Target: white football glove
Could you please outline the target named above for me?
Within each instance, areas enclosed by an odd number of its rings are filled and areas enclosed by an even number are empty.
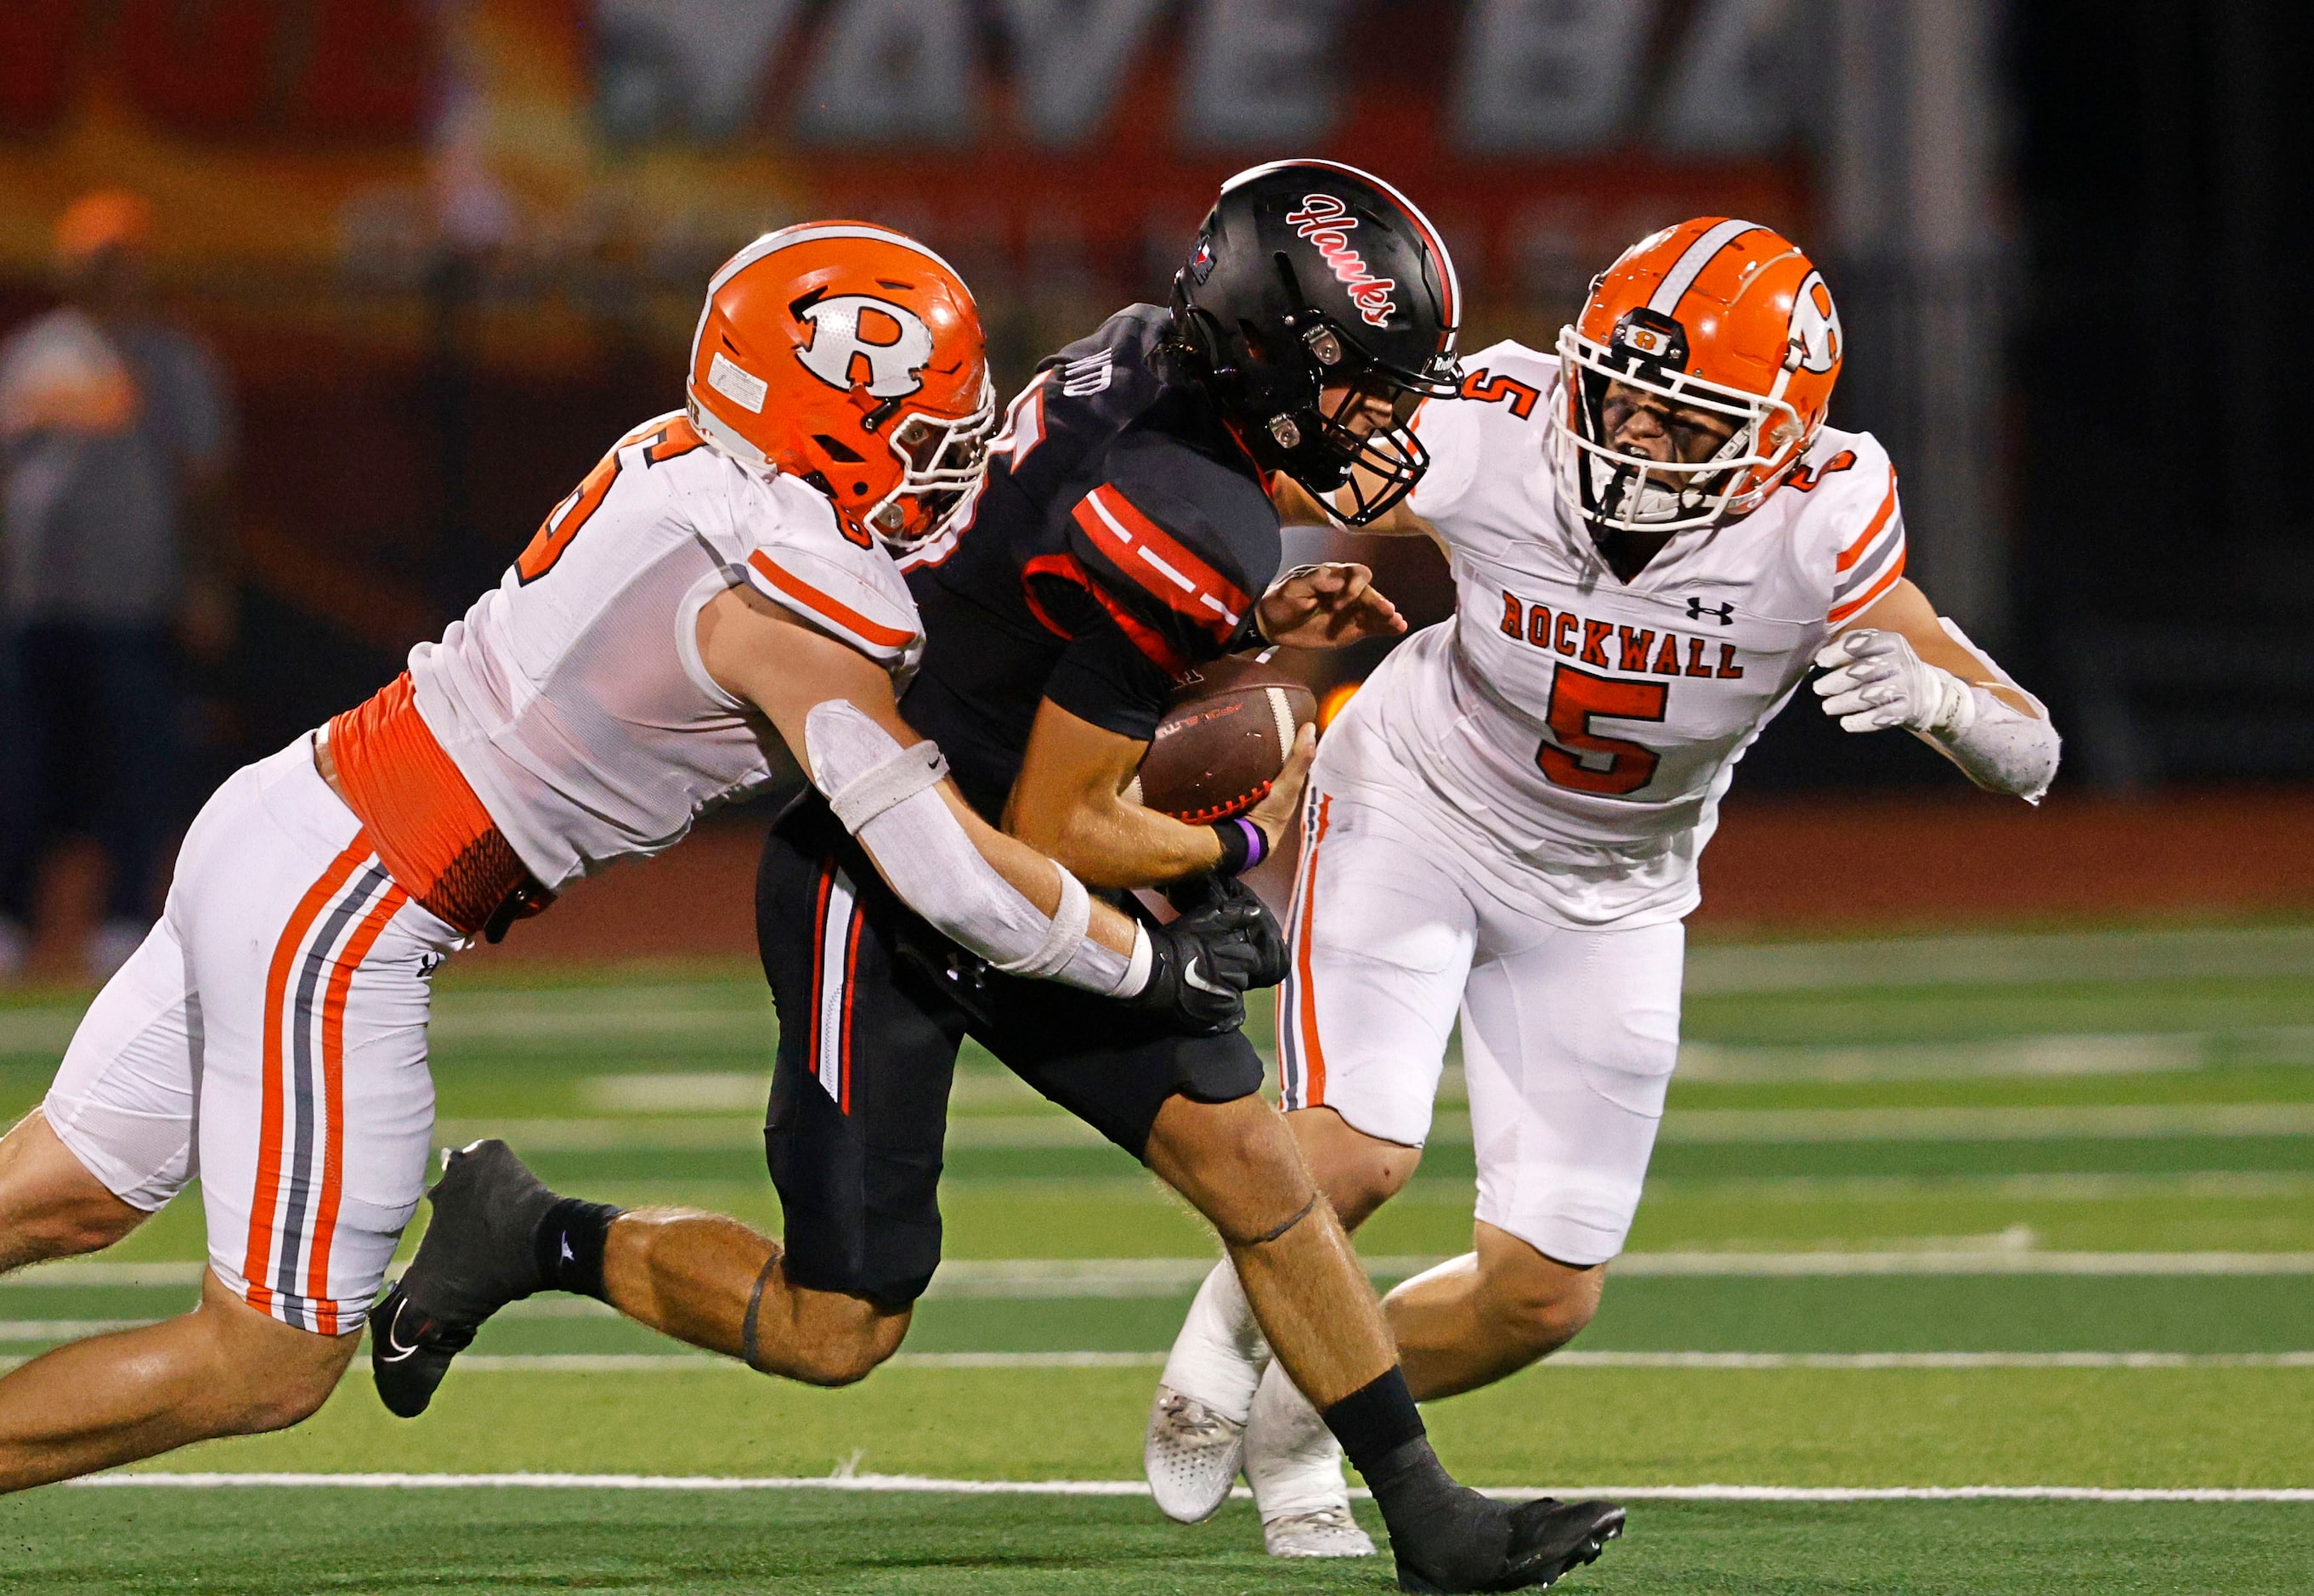
[[[1967,730],[1975,719],[1975,695],[1960,678],[1921,659],[1901,633],[1861,628],[1841,634],[1819,651],[1813,662],[1826,672],[1812,683],[1826,712],[1851,734],[1902,727],[1947,741]]]

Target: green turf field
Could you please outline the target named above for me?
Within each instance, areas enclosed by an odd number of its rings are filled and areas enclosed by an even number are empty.
[[[1700,947],[1691,961],[1687,1049],[1638,1227],[1596,1323],[1566,1355],[1512,1382],[1429,1410],[1443,1455],[1470,1480],[1502,1487],[2072,1487],[2314,1491],[2314,928]],[[945,1197],[949,1258],[897,1364],[844,1392],[805,1391],[694,1358],[579,1301],[540,1298],[495,1322],[425,1420],[391,1421],[358,1374],[306,1427],[161,1459],[147,1471],[780,1477],[915,1475],[965,1481],[1131,1481],[1154,1365],[1214,1249],[1200,1222],[1131,1164],[982,1059],[960,1073]],[[1376,1567],[1282,1567],[1259,1557],[1248,1508],[1184,1531],[1130,1498],[783,1491],[244,1487],[49,1490],[0,1503],[0,1589],[33,1591],[870,1590],[1377,1589]],[[564,1190],[623,1203],[696,1202],[776,1225],[755,1127],[771,1035],[764,994],[744,969],[442,977],[437,1032],[443,1142],[502,1133]],[[1630,1538],[1566,1588],[1608,1591],[2304,1591],[2314,1585],[2314,1502],[1665,1501],[1638,1501]],[[0,1355],[177,1310],[190,1301],[202,1243],[191,1194],[107,1257],[0,1282]],[[1360,1238],[1384,1279],[1468,1247],[1472,1162],[1453,1071],[1418,1182]],[[0,1112],[35,1103],[77,1012],[69,993],[0,998]]]

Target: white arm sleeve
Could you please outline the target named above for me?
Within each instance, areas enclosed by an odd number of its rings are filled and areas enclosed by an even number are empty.
[[[948,767],[929,741],[905,750],[866,713],[843,699],[815,705],[807,716],[805,760],[814,782],[901,899],[942,933],[1004,972],[1051,979],[1104,995],[1132,996],[1147,980],[1151,959],[1139,928],[1133,957],[1111,951],[1086,935],[1091,915],[1091,897],[1081,883],[1059,865],[1060,899],[1053,916],[1041,912],[985,859],[936,789]]]
[[[2040,713],[2032,716],[2018,710],[1983,686],[1967,684],[1965,708],[1921,735],[1950,758],[1978,787],[2012,794],[2037,805],[2049,789],[2059,764],[2062,741],[2042,701],[2018,684],[1947,617],[1939,622],[1954,641],[1983,661],[2002,685],[2024,697]]]

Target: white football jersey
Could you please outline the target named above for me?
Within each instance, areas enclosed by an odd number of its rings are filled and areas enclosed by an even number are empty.
[[[703,444],[680,412],[649,421],[623,440],[552,515],[514,568],[436,643],[420,644],[409,657],[417,710],[533,876],[552,891],[620,858],[657,854],[683,837],[701,812],[758,789],[788,765],[783,743],[768,721],[712,681],[698,655],[697,616],[711,597],[742,582],[905,678],[922,654],[921,628],[911,594],[885,551],[847,539],[826,498],[798,480],[754,474]]]
[[[1434,462],[1409,502],[1444,540],[1457,588],[1457,615],[1397,648],[1330,730],[1319,760],[1320,782],[1375,784],[1442,798],[1456,828],[1535,865],[1545,907],[1577,926],[1678,918],[1696,904],[1695,865],[1741,754],[1797,687],[1828,636],[1890,590],[1904,568],[1904,534],[1889,459],[1871,436],[1823,429],[1796,473],[1755,512],[1729,525],[1680,533],[1628,584],[1616,577],[1553,489],[1546,435],[1559,371],[1557,358],[1507,341],[1469,357],[1463,399],[1426,403],[1416,424]]]

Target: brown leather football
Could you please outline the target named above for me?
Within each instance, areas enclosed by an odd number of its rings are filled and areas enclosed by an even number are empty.
[[[1201,668],[1199,675],[1180,688],[1156,731],[1135,780],[1126,789],[1126,796],[1191,824],[1208,824],[1241,813],[1267,796],[1290,752],[1299,727],[1315,719],[1315,700],[1309,688],[1271,667],[1267,650],[1263,655],[1230,657]]]

